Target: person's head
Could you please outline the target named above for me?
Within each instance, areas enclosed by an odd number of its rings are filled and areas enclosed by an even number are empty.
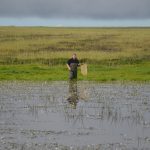
[[[76,59],[77,57],[78,56],[74,53],[72,56],[73,59]]]

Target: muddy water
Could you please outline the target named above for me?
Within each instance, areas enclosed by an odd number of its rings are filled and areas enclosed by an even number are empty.
[[[139,150],[141,149],[146,150],[150,149],[150,84],[122,84],[118,83],[114,84],[101,84],[85,82],[72,83],[64,82],[42,82],[38,83],[28,82],[0,82],[0,150],[49,150],[53,149],[76,150],[74,149],[83,150],[91,149],[104,150],[117,150],[115,149],[126,150],[132,149]]]

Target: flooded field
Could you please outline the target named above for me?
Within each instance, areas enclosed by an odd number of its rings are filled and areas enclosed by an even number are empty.
[[[150,150],[150,84],[139,84],[135,83],[127,84],[116,83],[108,84],[104,84],[88,82],[42,82],[23,82],[15,81],[17,82],[2,81],[0,84],[0,150],[68,150],[131,150],[129,149],[138,150]]]

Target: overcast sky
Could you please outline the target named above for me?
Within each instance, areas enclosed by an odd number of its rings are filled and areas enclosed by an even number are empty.
[[[124,26],[150,26],[150,0],[0,0],[0,25],[37,25],[62,26],[60,25],[69,26]]]

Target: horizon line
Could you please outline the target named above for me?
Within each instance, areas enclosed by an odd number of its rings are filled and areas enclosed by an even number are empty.
[[[133,25],[129,26],[114,26],[116,25],[112,26],[52,26],[40,25],[42,26],[38,25],[24,25],[26,26],[22,25],[0,25],[0,27],[41,27],[56,28],[150,28],[150,26],[131,26]]]

